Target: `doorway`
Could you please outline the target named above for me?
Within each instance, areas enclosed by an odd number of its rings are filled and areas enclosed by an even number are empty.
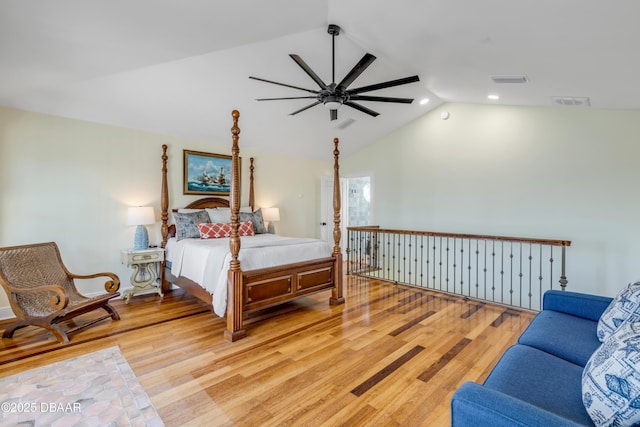
[[[372,192],[370,175],[361,177],[340,177],[341,204],[341,241],[340,245],[343,252],[347,249],[345,243],[347,236],[347,227],[352,226],[361,226],[370,225],[372,220],[371,197]],[[321,214],[320,216],[321,238],[333,245],[333,177],[329,176],[323,176],[321,182]]]

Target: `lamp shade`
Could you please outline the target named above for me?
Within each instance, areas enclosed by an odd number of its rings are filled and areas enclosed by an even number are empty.
[[[279,221],[280,219],[279,208],[275,207],[271,207],[273,208],[261,208],[262,212],[263,220],[268,222]]]
[[[147,225],[155,223],[155,216],[154,212],[153,207],[128,207],[128,214],[127,225]]]

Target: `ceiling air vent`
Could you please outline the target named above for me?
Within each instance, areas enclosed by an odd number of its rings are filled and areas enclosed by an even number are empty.
[[[523,84],[528,82],[528,78],[526,76],[520,75],[505,75],[503,76],[491,76],[491,80],[492,79],[494,83],[500,84],[513,83],[519,84]]]
[[[588,97],[583,97],[561,96],[551,96],[552,100],[554,104],[562,106],[588,107],[590,106],[590,101]]]
[[[354,123],[355,123],[355,119],[349,118],[347,118],[336,126],[335,128],[338,129],[343,130]]]

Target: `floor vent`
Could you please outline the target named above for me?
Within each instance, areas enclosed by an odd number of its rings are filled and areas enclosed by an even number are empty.
[[[590,101],[588,97],[583,97],[561,96],[551,96],[552,100],[554,104],[562,106],[588,107],[590,106]]]
[[[343,130],[354,123],[355,123],[355,119],[349,118],[347,118],[336,126],[335,128],[338,129]]]
[[[492,79],[494,83],[501,84],[523,84],[528,82],[528,78],[527,77],[522,75],[518,76],[519,75],[514,75],[512,76],[491,76],[491,80]]]

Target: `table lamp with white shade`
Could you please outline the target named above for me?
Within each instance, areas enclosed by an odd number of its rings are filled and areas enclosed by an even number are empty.
[[[148,232],[145,226],[155,223],[155,216],[153,207],[128,207],[128,216],[127,225],[137,225],[134,240],[133,250],[138,250],[147,249],[149,246]]]
[[[279,221],[280,219],[279,208],[275,207],[269,208],[261,208],[262,212],[263,220],[268,223],[267,232],[271,234],[275,234],[275,229],[274,222]]]

